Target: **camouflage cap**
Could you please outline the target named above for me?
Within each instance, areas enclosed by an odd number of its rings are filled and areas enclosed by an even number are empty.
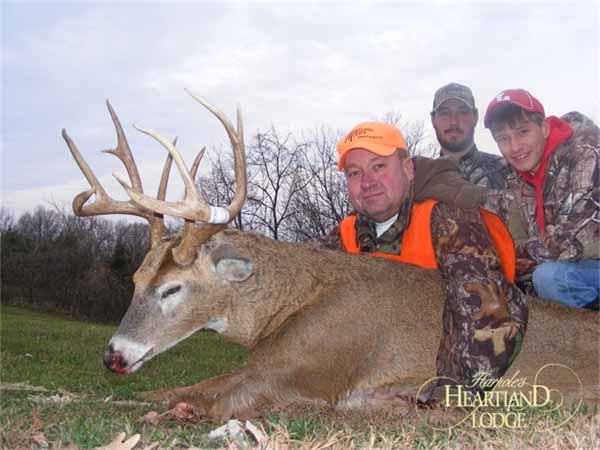
[[[439,108],[441,104],[450,99],[455,99],[460,101],[472,109],[476,109],[473,95],[471,89],[466,86],[456,83],[450,83],[437,90],[434,96],[433,107],[433,113]]]

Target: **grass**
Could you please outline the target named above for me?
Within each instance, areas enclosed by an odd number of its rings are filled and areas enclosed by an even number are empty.
[[[135,392],[187,385],[231,370],[243,364],[248,353],[239,346],[228,343],[215,334],[202,333],[191,338],[147,363],[141,371],[127,377],[117,376],[104,368],[101,361],[104,347],[117,327],[85,323],[14,307],[2,306],[0,319],[1,337],[0,380],[3,384],[16,383],[45,387],[49,392],[2,390],[0,400],[0,447],[5,449],[42,448],[37,442],[43,437],[50,448],[88,449],[108,444],[120,432],[142,434],[142,442],[136,449],[159,441],[161,448],[186,449],[192,446],[203,448],[236,448],[235,442],[211,441],[206,434],[219,425],[202,419],[191,422],[170,418],[155,425],[141,421],[142,417],[157,406],[133,401]],[[333,448],[488,449],[553,448],[596,449],[600,440],[600,416],[595,408],[582,408],[574,419],[553,432],[539,432],[532,428],[517,432],[505,429],[489,430],[464,426],[445,432],[432,431],[420,416],[411,411],[363,414],[338,412],[328,409],[297,408],[273,414],[255,422],[267,432],[272,448]],[[540,411],[528,411],[531,420],[538,419],[546,426],[560,423],[565,414],[559,412],[542,417]],[[68,403],[60,399],[75,399]]]
[[[21,382],[29,380],[52,390],[63,389],[76,393],[113,395],[117,398],[125,398],[133,392],[158,389],[169,386],[186,385],[230,370],[244,362],[246,358],[246,351],[239,346],[225,342],[217,334],[205,333],[194,336],[167,353],[152,360],[145,365],[143,370],[126,377],[119,376],[103,368],[102,357],[106,345],[117,327],[75,321],[13,307],[2,307],[1,321],[2,331],[2,382]],[[201,357],[197,357],[200,348]]]
[[[83,400],[66,404],[35,403],[41,393],[3,391],[0,400],[2,415],[0,419],[0,444],[4,449],[28,445],[27,438],[32,431],[30,424],[37,418],[46,436],[51,442],[72,443],[82,448],[91,448],[109,442],[117,433],[126,429],[139,430],[136,421],[151,409],[148,405],[115,406],[114,400],[135,400],[132,393],[186,385],[232,370],[244,363],[248,354],[242,347],[226,342],[216,334],[202,333],[194,336],[168,352],[148,362],[142,370],[129,376],[119,376],[105,369],[102,363],[102,355],[106,344],[117,327],[76,321],[10,306],[3,306],[1,313],[1,369],[0,380],[4,383],[22,383],[49,389],[45,397],[64,391],[74,394]]]

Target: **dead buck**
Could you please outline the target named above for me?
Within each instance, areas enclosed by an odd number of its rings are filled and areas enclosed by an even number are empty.
[[[203,413],[217,419],[255,415],[260,410],[306,401],[356,408],[379,407],[402,392],[414,396],[420,384],[435,374],[435,361],[440,339],[445,286],[439,273],[366,256],[358,256],[301,245],[281,242],[224,227],[240,212],[246,195],[246,175],[242,123],[238,110],[237,130],[221,113],[201,99],[194,97],[217,117],[225,127],[234,151],[237,191],[228,208],[214,207],[203,201],[194,184],[199,157],[189,171],[175,146],[153,131],[139,129],[161,143],[169,153],[156,199],[144,194],[139,174],[116,114],[106,102],[118,135],[118,148],[109,151],[125,164],[132,186],[119,179],[131,200],[117,202],[108,196],[64,129],[63,136],[92,189],[76,196],[72,204],[76,215],[131,214],[146,218],[151,225],[152,247],[134,276],[135,290],[131,304],[103,358],[107,367],[120,374],[132,373],[152,358],[200,330],[213,330],[253,351],[244,368],[186,387],[155,393],[154,398],[192,403]],[[518,372],[531,383],[536,372],[547,363],[560,363],[572,369],[582,380],[582,387],[568,370],[553,372],[552,381],[563,393],[593,401],[599,400],[598,376],[599,372],[598,314],[570,309],[532,298],[530,305],[530,320],[522,351],[506,377]],[[183,202],[169,202],[164,198],[172,158],[186,184]],[[182,235],[164,240],[163,215],[186,219]],[[96,197],[95,203],[85,205],[93,193]]]

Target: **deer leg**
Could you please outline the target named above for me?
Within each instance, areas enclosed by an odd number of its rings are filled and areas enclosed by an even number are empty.
[[[205,412],[210,408],[215,398],[219,397],[222,393],[227,391],[233,386],[241,381],[242,377],[236,373],[231,374],[226,374],[211,378],[192,385],[178,388],[138,393],[137,395],[142,398],[168,404],[171,407],[181,402],[185,402],[197,407]]]
[[[233,417],[244,420],[256,417],[265,409],[282,408],[294,403],[300,403],[318,405],[322,406],[328,404],[326,400],[306,395],[300,387],[295,384],[293,380],[286,376],[276,376],[274,371],[248,374],[237,383],[232,385],[230,389],[215,399],[207,413],[211,418],[221,422]]]

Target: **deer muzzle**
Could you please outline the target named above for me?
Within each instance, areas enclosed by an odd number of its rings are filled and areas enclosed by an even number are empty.
[[[128,373],[127,364],[123,357],[122,352],[115,352],[110,344],[105,352],[103,360],[106,367],[116,373],[120,374],[124,374]]]
[[[113,337],[104,354],[103,360],[106,367],[117,374],[129,374],[138,370],[153,354],[152,347],[134,342],[124,338],[117,337]]]

